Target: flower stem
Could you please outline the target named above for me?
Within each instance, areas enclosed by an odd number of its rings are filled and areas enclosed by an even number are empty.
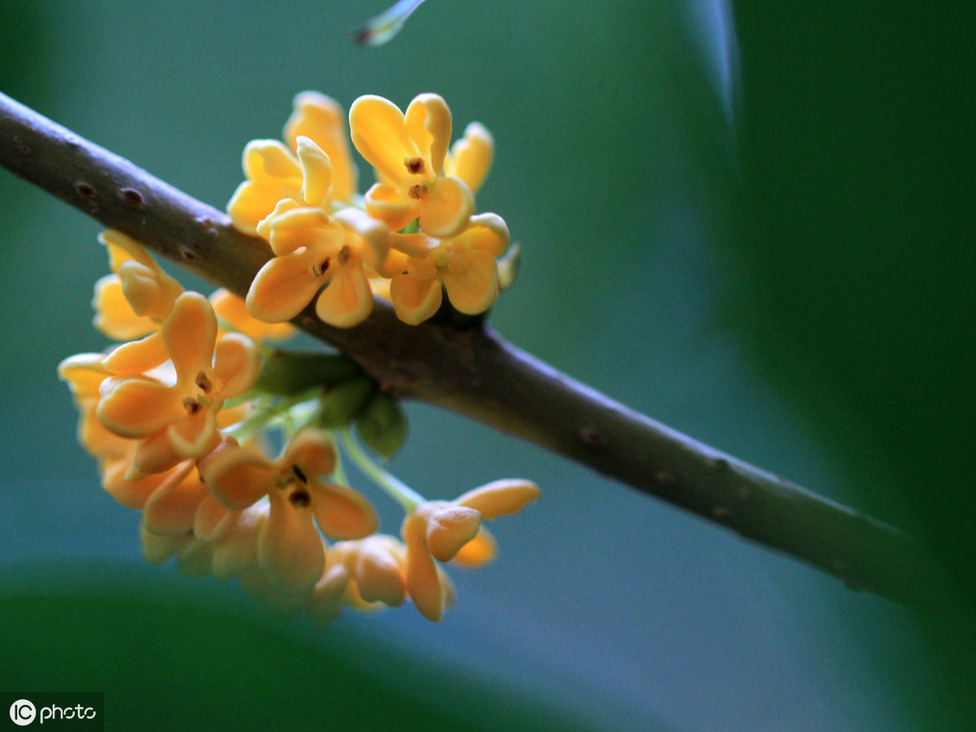
[[[297,425],[303,424],[318,407],[317,403],[313,404],[321,390],[317,387],[304,392],[274,401],[265,398],[255,414],[240,422],[223,429],[223,432],[241,441],[277,423],[281,423],[286,434],[286,440],[292,436],[297,429]],[[305,403],[309,403],[308,409],[303,409]]]
[[[342,447],[356,464],[358,468],[401,505],[409,515],[417,506],[425,502],[425,498],[383,468],[364,451],[348,427],[343,427],[338,430]]]

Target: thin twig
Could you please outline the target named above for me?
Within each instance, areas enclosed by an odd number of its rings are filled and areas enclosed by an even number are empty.
[[[488,327],[466,327],[428,323],[417,327],[398,322],[391,309],[379,302],[368,322],[346,331],[322,324],[310,308],[295,320],[303,329],[351,356],[389,392],[445,407],[546,447],[761,544],[795,557],[841,579],[850,588],[867,590],[912,606],[935,606],[938,569],[917,541],[898,529],[819,496],[696,441],[646,417],[573,380],[509,344]],[[211,282],[244,296],[255,273],[271,255],[265,242],[234,230],[225,214],[182,193],[121,158],[85,140],[0,93],[0,164],[111,228],[118,229]]]

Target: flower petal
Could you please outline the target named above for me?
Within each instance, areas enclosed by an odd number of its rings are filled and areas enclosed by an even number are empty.
[[[300,165],[291,150],[281,142],[277,140],[264,139],[266,140],[254,140],[248,143],[245,148],[242,162],[245,174],[252,180],[262,182],[272,179],[278,181],[300,185],[302,173]]]
[[[372,311],[373,305],[372,292],[361,263],[351,263],[339,267],[335,272],[330,283],[319,296],[316,302],[316,314],[324,322],[335,327],[346,328],[357,325],[365,320]]]
[[[209,491],[200,501],[195,512],[192,529],[195,537],[203,541],[212,541],[222,539],[239,519],[240,512],[229,510],[215,498]]]
[[[192,384],[201,370],[209,371],[211,367],[217,332],[217,321],[211,305],[204,296],[196,292],[185,292],[176,299],[171,313],[162,324],[161,332],[168,353],[176,371],[178,383],[182,386]]]
[[[357,191],[357,170],[353,164],[349,148],[345,117],[339,105],[332,99],[318,92],[307,91],[297,94],[294,100],[294,112],[284,127],[284,138],[292,148],[297,150],[297,138],[302,135],[309,136],[329,157],[333,167],[332,182],[332,197],[339,201],[350,201]]]
[[[198,462],[201,476],[217,499],[229,509],[240,510],[252,505],[269,492],[278,472],[277,467],[264,456],[254,451],[239,446],[231,439],[226,439]]]
[[[250,570],[256,570],[258,562],[257,553],[257,544],[259,532],[268,517],[269,507],[266,502],[252,507],[240,513],[233,512],[227,515],[236,519],[219,541],[215,541],[211,566],[214,575],[219,579],[223,580],[243,575]]]
[[[426,93],[416,96],[407,108],[404,119],[407,132],[414,141],[424,157],[431,162],[433,175],[439,177],[444,175],[444,160],[449,147],[452,133],[452,122],[451,113],[444,99],[436,94]]]
[[[452,147],[450,157],[451,165],[445,167],[447,174],[457,177],[464,181],[472,192],[476,193],[480,188],[491,167],[494,153],[494,141],[489,131],[481,123],[471,122],[465,130],[464,137],[456,142]]]
[[[165,429],[175,454],[183,458],[200,458],[212,450],[217,444],[220,438],[220,434],[216,422],[216,410],[212,408],[204,408],[195,413],[173,422]]]
[[[269,340],[280,341],[294,336],[297,332],[294,326],[288,323],[268,324],[258,320],[247,312],[245,300],[222,287],[210,294],[210,301],[218,318],[219,322],[223,322],[222,327],[230,326],[234,330],[244,334],[256,341],[265,341]]]
[[[97,418],[110,430],[123,437],[134,438],[146,437],[165,429],[169,424],[185,415],[185,410],[171,388],[154,379],[140,376],[125,376],[106,379],[99,388],[102,396],[96,409]]]
[[[336,462],[335,451],[332,440],[326,431],[315,428],[307,428],[302,430],[291,439],[277,463],[284,466],[297,465],[307,478],[325,477],[331,474],[335,468]]]
[[[113,373],[103,364],[104,355],[97,353],[76,354],[65,359],[58,365],[58,377],[67,382],[72,393],[77,398],[98,395],[101,383]]]
[[[367,602],[380,602],[388,606],[393,607],[401,605],[406,598],[406,586],[400,560],[391,552],[389,546],[381,540],[385,537],[376,536],[364,539],[360,544],[356,559],[354,573],[358,591],[362,599]]]
[[[502,515],[511,515],[519,512],[529,503],[539,497],[540,493],[539,487],[530,481],[519,479],[501,479],[479,487],[467,492],[455,500],[455,504],[468,507],[477,510],[486,519],[492,519]]]
[[[382,222],[370,216],[365,212],[357,208],[347,207],[337,212],[333,218],[356,236],[359,240],[361,256],[366,263],[372,266],[378,266],[385,258],[392,239],[390,229]]]
[[[482,525],[477,535],[462,547],[452,559],[452,563],[468,568],[474,568],[482,566],[495,558],[497,554],[497,543],[491,533]]]
[[[391,244],[397,254],[401,254],[416,260],[422,260],[440,245],[440,240],[420,232],[407,234],[399,233],[392,235]],[[383,263],[383,272],[390,272],[389,277],[398,274],[405,270],[406,264],[405,260],[394,260]]]
[[[422,231],[436,237],[445,238],[456,235],[468,225],[469,219],[474,210],[473,196],[465,183],[458,178],[444,177],[429,185],[428,193],[420,199],[419,224]]]
[[[159,324],[148,317],[141,317],[136,315],[124,294],[121,281],[117,274],[109,274],[96,281],[92,306],[96,313],[93,320],[95,328],[110,338],[121,341],[126,341],[141,337],[158,329]]]
[[[157,331],[137,341],[133,341],[121,344],[104,357],[103,364],[108,370],[117,375],[132,374],[141,374],[159,366],[168,360],[169,356],[161,333]]]
[[[366,161],[383,177],[403,184],[413,178],[404,165],[405,160],[419,156],[420,151],[408,135],[403,114],[398,107],[385,98],[373,95],[366,95],[358,98],[352,105],[349,113],[351,137],[353,144]]]
[[[140,522],[140,533],[143,555],[151,564],[158,565],[164,563],[181,549],[194,541],[189,535],[159,535],[149,532]]]
[[[258,349],[251,339],[241,334],[228,334],[221,337],[215,346],[213,374],[215,379],[220,386],[220,399],[228,399],[240,395],[252,387],[258,376],[261,365]]]
[[[110,268],[114,274],[118,274],[119,268],[123,262],[133,260],[150,267],[158,268],[158,266],[147,251],[137,241],[117,230],[109,229],[100,233],[98,237],[99,242],[106,246],[108,251]]]
[[[97,404],[97,397],[87,397],[79,404],[80,416],[77,431],[79,443],[92,455],[97,458],[114,458],[128,455],[133,441],[115,434],[106,428],[97,418],[95,411]]]
[[[148,498],[143,511],[143,522],[147,531],[158,534],[187,534],[192,531],[196,511],[200,503],[208,494],[207,486],[192,472],[193,461],[186,461],[185,468],[178,467],[156,491]]]
[[[103,467],[102,474],[102,484],[105,491],[121,505],[137,510],[142,510],[149,498],[172,474],[168,472],[143,475],[133,478],[127,476],[130,465],[129,460],[115,460]]]
[[[164,429],[140,441],[135,451],[129,473],[130,477],[135,476],[152,474],[166,471],[187,458],[187,456],[179,453],[174,447],[168,430]]]
[[[437,622],[442,618],[445,607],[445,599],[438,571],[426,547],[426,522],[423,517],[413,513],[404,520],[402,533],[406,547],[406,561],[405,566],[408,591],[412,600],[422,615],[433,622]]]
[[[250,235],[257,235],[257,225],[273,210],[283,191],[277,188],[259,184],[252,181],[244,181],[238,187],[233,194],[226,207],[227,212],[235,228]]]
[[[483,313],[498,299],[498,271],[496,261],[492,255],[483,251],[475,251],[468,254],[465,258],[466,267],[455,273],[450,271],[444,274],[443,281],[450,302],[459,312],[471,315]]]
[[[392,278],[390,286],[390,298],[394,306],[398,318],[408,324],[415,325],[429,318],[436,313],[442,302],[442,290],[440,281],[436,279],[431,279],[415,274],[405,274]]]
[[[323,533],[335,540],[359,539],[375,532],[378,527],[378,519],[372,505],[360,494],[347,486],[320,481],[311,481],[308,486],[312,495],[311,506],[318,524]]]
[[[364,204],[367,212],[370,216],[382,221],[388,226],[391,231],[398,231],[416,219],[420,210],[420,200],[411,198],[400,190],[385,183],[376,183],[368,189],[364,197]]]
[[[311,270],[315,265],[320,264],[319,257],[306,249],[301,249],[293,253],[272,259],[263,266],[252,282],[246,298],[248,312],[259,320],[270,323],[284,322],[290,320],[299,314],[311,301],[327,279],[325,275],[315,276]]]
[[[442,562],[450,561],[460,549],[477,535],[481,524],[482,516],[478,511],[464,506],[448,504],[431,512],[428,520],[426,537],[428,548],[433,558]]]
[[[182,286],[164,273],[157,267],[150,267],[135,261],[122,262],[118,272],[123,292],[135,315],[161,321],[169,315],[175,301],[183,291]]]
[[[256,235],[258,223],[273,211],[278,201],[284,198],[295,198],[302,184],[301,169],[289,150],[282,143],[271,140],[254,140],[246,146],[243,155],[243,167],[248,179],[239,186],[227,205],[227,211],[237,229]]]
[[[350,574],[344,565],[337,564],[327,568],[315,586],[307,606],[308,617],[314,628],[322,628],[341,614],[343,596],[350,582]]]
[[[305,206],[292,199],[283,199],[275,206],[274,211],[258,224],[258,234],[268,240],[275,255],[280,256],[291,253],[303,246],[311,250],[337,248],[342,232],[334,226],[330,214],[321,208]]]
[[[503,218],[493,213],[482,213],[471,217],[468,228],[459,235],[456,240],[470,250],[480,250],[485,251],[497,257],[503,255],[508,247],[510,237],[507,225]]]
[[[299,136],[296,141],[297,151],[302,170],[303,183],[299,198],[308,206],[329,207],[329,194],[332,178],[332,165],[328,156],[313,140],[306,136]]]
[[[298,593],[311,589],[321,576],[325,561],[325,552],[321,536],[315,527],[311,510],[307,507],[298,507],[276,493],[272,493],[270,514],[260,530],[258,540],[258,558],[260,567],[273,586],[284,594]]]

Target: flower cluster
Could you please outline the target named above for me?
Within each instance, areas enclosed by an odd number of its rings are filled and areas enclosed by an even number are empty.
[[[508,249],[509,233],[503,218],[493,213],[476,214],[474,197],[491,167],[494,145],[490,132],[478,122],[467,126],[463,138],[451,145],[452,117],[446,102],[436,94],[419,94],[403,112],[389,100],[369,94],[354,101],[349,113],[349,129],[355,150],[375,169],[377,180],[362,197],[357,194],[357,174],[348,145],[344,117],[336,101],[313,91],[297,95],[293,113],[284,128],[284,140],[254,140],[247,145],[242,159],[245,177],[227,206],[235,227],[267,240],[274,256],[255,277],[245,300],[251,316],[268,323],[287,322],[314,301],[316,315],[327,324],[350,328],[370,315],[374,296],[389,297],[400,320],[415,325],[432,317],[443,304],[444,291],[452,308],[466,315],[480,315],[493,305],[507,277],[500,277],[498,260]]]
[[[108,249],[111,271],[95,287],[95,327],[119,343],[105,352],[73,355],[58,366],[79,410],[78,440],[97,459],[104,489],[121,504],[141,512],[140,534],[146,559],[157,564],[175,557],[181,571],[192,576],[236,577],[257,602],[289,618],[305,614],[317,625],[335,618],[345,605],[361,610],[402,604],[409,599],[427,619],[438,621],[455,596],[443,563],[477,567],[493,558],[496,545],[481,521],[516,512],[539,495],[536,486],[524,480],[496,481],[449,501],[428,501],[388,473],[361,444],[360,438],[384,456],[395,451],[405,434],[405,419],[397,403],[342,354],[278,350],[270,342],[290,337],[292,325],[257,321],[243,300],[221,289],[209,298],[183,288],[154,262],[138,243],[118,232],[106,231],[100,238]],[[305,97],[292,129],[298,148],[296,163],[288,149],[271,147],[257,154],[252,184],[245,184],[235,198],[241,210],[271,205],[275,213],[253,219],[257,229],[270,231],[282,265],[312,245],[287,244],[304,231],[301,221],[318,220],[323,248],[342,241],[334,263],[325,264],[339,293],[324,298],[328,307],[343,307],[359,275],[345,273],[363,265],[370,244],[366,233],[379,221],[360,211],[365,224],[350,213],[327,214],[320,206],[328,196],[351,196],[355,184],[347,158],[342,174],[327,176],[332,160],[341,159],[342,149],[311,148],[302,133],[318,131],[317,139],[327,147],[338,143],[322,131],[328,123],[319,97]],[[348,459],[405,508],[400,537],[378,533],[379,522],[372,504],[346,481],[342,459]],[[291,286],[271,287],[280,273],[269,267],[256,297],[264,312],[293,307],[274,303],[293,294]],[[375,195],[394,210],[397,202],[393,181]],[[294,181],[281,173],[290,169],[284,161],[294,162],[302,172]],[[446,183],[468,197],[467,183]],[[458,236],[475,236],[469,222]],[[360,440],[347,427],[355,422]]]

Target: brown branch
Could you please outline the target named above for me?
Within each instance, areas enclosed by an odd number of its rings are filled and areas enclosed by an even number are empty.
[[[413,328],[398,321],[389,307],[380,303],[367,323],[345,331],[318,322],[310,308],[295,321],[306,331],[344,351],[392,393],[445,407],[546,447],[761,544],[793,556],[843,580],[850,588],[867,590],[907,604],[934,606],[938,571],[919,543],[902,531],[819,496],[693,440],[630,409],[573,380],[504,341],[489,328],[426,324]],[[244,295],[255,273],[271,255],[264,241],[236,232],[225,214],[182,193],[121,158],[93,144],[0,94],[0,164],[113,229],[118,229],[211,282]]]

